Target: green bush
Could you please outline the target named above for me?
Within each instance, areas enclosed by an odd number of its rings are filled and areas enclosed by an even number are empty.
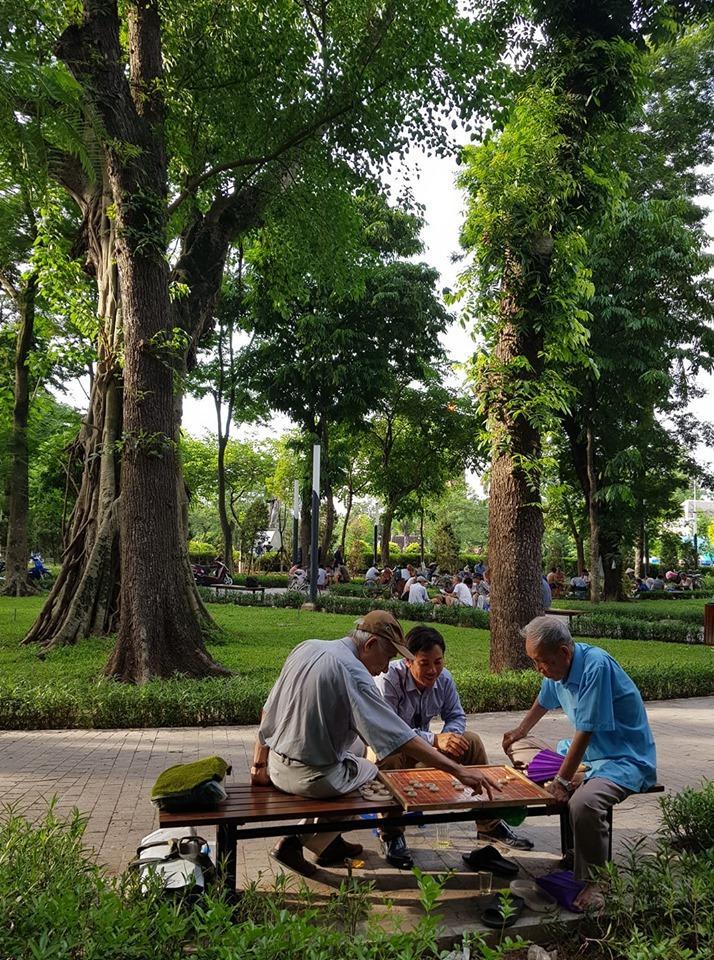
[[[188,544],[188,550],[190,561],[193,563],[203,564],[212,562],[219,551],[214,545],[206,542],[191,540]]]
[[[703,628],[696,623],[679,620],[662,619],[654,621],[646,620],[640,617],[623,617],[615,615],[600,615],[590,614],[574,618],[573,633],[578,636],[593,638],[624,638],[634,640],[660,641],[682,643],[703,643]]]
[[[609,863],[603,872],[608,891],[606,896],[607,914],[603,919],[600,936],[594,939],[603,947],[603,955],[618,960],[710,960],[714,953],[714,852],[678,855],[666,840],[660,840],[653,850],[646,849],[644,839],[629,846],[628,854],[623,864]]]
[[[84,822],[76,815],[64,824],[52,812],[36,827],[19,815],[6,816],[0,827],[0,957],[15,960],[176,960],[190,955],[200,960],[299,958],[322,960],[430,960],[440,955],[436,938],[441,930],[435,908],[444,883],[429,875],[417,875],[422,915],[412,930],[389,929],[380,921],[360,929],[360,923],[369,918],[371,885],[355,881],[343,883],[324,904],[317,904],[307,887],[294,895],[280,878],[272,890],[257,890],[257,883],[245,891],[237,907],[228,900],[220,886],[202,896],[195,906],[166,898],[155,881],[143,892],[137,876],[130,872],[119,878],[107,877],[83,846]],[[505,957],[510,950],[523,948],[525,942],[504,940],[496,951],[475,938],[470,946],[473,959]]]
[[[678,849],[696,853],[708,850],[714,851],[714,780],[704,780],[699,791],[686,786],[679,794],[665,795],[659,799],[663,823],[663,832],[672,844]]]
[[[266,594],[263,598],[259,593],[235,591],[217,591],[207,587],[198,587],[198,591],[205,603],[212,604],[234,604],[240,606],[248,606],[285,607],[300,608],[307,599],[306,594],[296,591],[288,591],[278,594]]]
[[[256,573],[250,574],[233,574],[232,579],[234,584],[245,585],[247,577],[250,577],[258,582],[260,586],[268,588],[279,588],[288,586],[289,578],[287,573],[274,572],[272,573]]]
[[[363,615],[374,609],[388,610],[401,620],[424,622],[433,622],[487,629],[489,621],[488,613],[473,607],[424,604],[411,604],[395,600],[349,595],[331,592],[318,598],[318,608],[333,613]]]
[[[673,596],[671,591],[664,590],[650,591],[644,591],[638,594],[637,601],[649,601],[668,600],[673,602],[685,599],[712,599],[712,590],[705,587],[697,590],[686,591],[686,598],[679,595]]]

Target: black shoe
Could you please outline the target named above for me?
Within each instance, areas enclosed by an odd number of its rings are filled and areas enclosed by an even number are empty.
[[[403,835],[401,834],[390,839],[386,839],[382,840],[384,856],[389,864],[399,869],[409,870],[413,868],[414,864],[413,860]]]
[[[345,860],[357,857],[362,853],[363,849],[362,845],[349,843],[342,836],[338,836],[325,848],[315,862],[320,866],[343,866]]]
[[[312,877],[316,872],[316,867],[304,858],[302,843],[298,836],[289,836],[280,840],[276,847],[270,852],[270,856],[282,865],[306,877]]]
[[[518,864],[501,856],[493,846],[489,845],[483,848],[476,849],[467,854],[462,855],[463,860],[473,871],[489,871],[496,875],[510,879],[514,879],[518,876],[519,870]]]
[[[503,820],[498,822],[486,832],[477,827],[479,839],[498,842],[518,850],[531,850],[534,846],[534,842],[527,838],[515,833]]]

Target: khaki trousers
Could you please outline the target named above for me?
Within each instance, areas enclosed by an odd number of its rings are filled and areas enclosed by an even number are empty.
[[[608,811],[616,804],[621,802],[633,792],[602,777],[594,777],[584,780],[582,769],[573,777],[576,785],[568,804],[568,812],[574,840],[574,877],[580,880],[590,880],[599,868],[607,862],[609,842],[609,832],[607,820]],[[528,764],[541,749],[553,749],[553,746],[537,738],[525,738],[514,743],[511,749],[512,760]]]
[[[314,767],[282,756],[270,750],[268,761],[268,771],[273,785],[278,789],[287,793],[319,799],[328,799],[349,793],[375,777],[377,773],[376,765],[358,753],[364,750],[364,744],[356,740],[351,752],[338,764],[328,767]],[[302,845],[319,856],[339,833],[319,833],[299,835]],[[302,820],[301,823],[328,823],[330,818],[315,818],[311,820]]]

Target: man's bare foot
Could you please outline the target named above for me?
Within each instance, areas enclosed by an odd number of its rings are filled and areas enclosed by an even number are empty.
[[[605,904],[605,899],[600,889],[597,884],[588,883],[578,895],[574,902],[574,906],[583,911],[589,910],[599,914],[604,910]]]

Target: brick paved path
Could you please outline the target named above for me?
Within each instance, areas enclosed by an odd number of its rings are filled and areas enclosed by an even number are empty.
[[[255,727],[216,727],[99,731],[0,731],[0,802],[13,805],[30,817],[41,816],[52,797],[58,797],[57,810],[64,813],[76,807],[88,816],[86,839],[97,851],[99,860],[111,871],[119,872],[132,857],[139,840],[156,827],[156,814],[147,797],[159,772],[167,766],[215,753],[231,760],[235,780],[246,780],[256,731]],[[650,703],[646,705],[657,744],[659,780],[675,793],[686,785],[696,785],[704,776],[714,780],[714,753],[711,743],[714,697]],[[476,831],[467,825],[451,825],[451,849],[434,849],[434,828],[408,830],[408,840],[418,866],[426,871],[453,868],[459,871],[448,883],[443,912],[447,930],[456,931],[473,922],[474,875],[461,871],[461,853],[473,848]],[[388,894],[398,912],[412,918],[418,915],[414,878],[388,868],[378,853],[376,837],[365,831],[353,836],[365,844],[365,868],[360,874],[376,883],[380,898]],[[658,806],[656,796],[626,800],[615,813],[615,851],[626,840],[642,834],[652,835],[657,822]],[[559,836],[556,817],[529,821],[520,828],[536,842],[535,852],[517,855],[525,869],[543,873],[558,858]],[[503,732],[516,724],[522,713],[492,713],[468,716],[468,728],[481,734],[494,763],[501,758],[500,741]],[[273,841],[253,840],[242,844],[239,859],[239,880],[254,879],[261,872],[268,883],[275,873],[267,852]],[[569,726],[562,714],[546,716],[538,728],[539,735],[553,741],[568,734]],[[310,882],[316,892],[330,893],[344,876],[343,870],[320,871],[320,882]]]

